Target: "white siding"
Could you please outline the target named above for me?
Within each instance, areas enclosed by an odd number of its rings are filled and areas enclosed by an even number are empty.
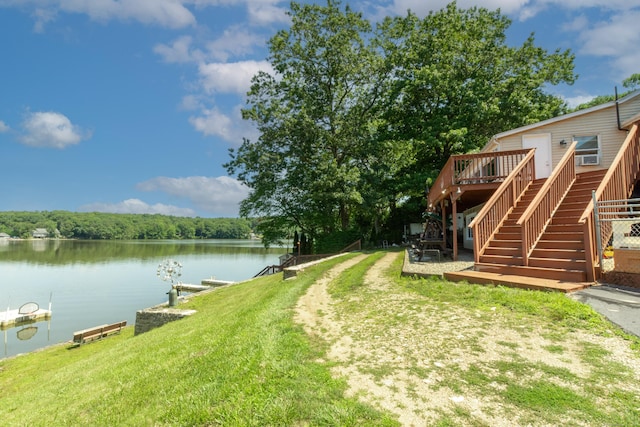
[[[553,168],[557,165],[571,143],[574,136],[581,136],[600,135],[600,162],[599,166],[577,166],[577,172],[581,172],[606,168],[610,166],[618,151],[627,136],[627,132],[618,130],[618,125],[615,106],[585,114],[533,128],[528,128],[520,132],[511,134],[498,140],[500,151],[522,149],[522,135],[532,135],[546,133],[551,133],[552,158]],[[621,123],[640,112],[640,96],[620,105]],[[567,145],[560,145],[560,140],[565,140]]]

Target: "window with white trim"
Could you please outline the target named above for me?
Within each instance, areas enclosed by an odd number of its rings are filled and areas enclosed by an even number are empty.
[[[600,139],[599,135],[590,135],[588,136],[574,136],[573,139],[577,141],[576,150],[576,157],[578,164],[583,166],[590,165],[598,165],[600,162]]]
[[[467,215],[465,219],[465,225],[467,236],[466,234],[466,239],[469,240],[473,240],[473,229],[468,227],[469,225],[476,216],[478,212],[474,212],[474,213]]]

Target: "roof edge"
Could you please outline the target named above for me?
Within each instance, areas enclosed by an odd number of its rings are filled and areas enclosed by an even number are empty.
[[[616,101],[614,100],[585,109],[547,119],[533,124],[524,126],[507,131],[499,133],[493,136],[491,140],[503,138],[515,134],[551,124],[561,121],[602,110],[616,106]],[[618,100],[618,104],[622,104],[640,96],[640,90],[637,90]]]

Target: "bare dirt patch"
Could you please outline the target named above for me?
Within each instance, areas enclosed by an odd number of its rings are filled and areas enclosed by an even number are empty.
[[[504,366],[515,361],[528,366],[543,366],[540,371],[532,370],[532,377],[545,375],[543,369],[556,369],[566,373],[567,378],[589,378],[594,366],[583,362],[580,356],[586,344],[594,339],[584,334],[570,332],[559,339],[549,337],[548,331],[535,324],[512,325],[497,312],[476,312],[449,304],[433,304],[424,297],[394,286],[388,278],[387,271],[399,253],[388,253],[367,272],[364,285],[343,301],[333,300],[327,289],[331,282],[343,271],[366,257],[362,255],[339,265],[311,287],[296,307],[296,320],[303,325],[307,333],[318,336],[331,345],[326,357],[335,364],[334,373],[346,379],[349,386],[348,394],[380,408],[396,414],[402,425],[413,426],[430,425],[445,416],[462,413],[468,419],[494,426],[532,425],[528,414],[496,397],[504,387],[502,383],[489,384],[487,392],[480,393],[468,384],[471,379],[470,372],[486,376],[496,375],[497,366]],[[640,366],[622,339],[607,338],[606,345],[612,359],[633,370],[636,380],[640,380]],[[520,375],[507,369],[502,375]],[[573,387],[568,380],[558,386]],[[582,424],[568,418],[573,426]]]

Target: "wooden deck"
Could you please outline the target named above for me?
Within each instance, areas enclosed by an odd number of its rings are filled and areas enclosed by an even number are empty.
[[[478,271],[466,270],[465,271],[451,272],[444,273],[444,277],[448,280],[456,282],[463,281],[471,283],[487,285],[498,285],[528,289],[568,293],[580,290],[594,285],[594,283],[588,282],[570,282],[548,279],[544,279],[524,276],[520,276]]]

